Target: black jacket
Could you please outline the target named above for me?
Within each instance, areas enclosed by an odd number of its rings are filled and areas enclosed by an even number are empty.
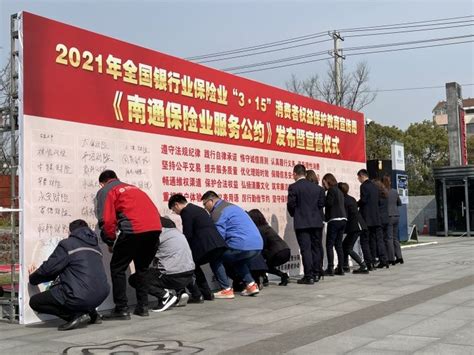
[[[227,246],[223,238],[218,232],[214,223],[209,214],[202,208],[193,204],[188,203],[184,209],[182,209],[180,216],[181,216],[183,228],[183,233],[186,237],[192,252],[194,261],[198,265],[203,265],[217,258],[226,250]]]
[[[262,237],[264,245],[263,247],[262,254],[265,260],[269,260],[273,257],[278,253],[286,249],[290,249],[286,242],[282,239],[270,225],[266,224],[267,225],[257,226],[260,233]]]
[[[330,188],[327,192],[325,204],[325,221],[328,222],[334,218],[346,218],[346,212],[344,206],[344,195],[337,185]]]
[[[380,192],[379,197],[379,205],[381,224],[383,225],[387,225],[389,222],[388,201],[388,197],[384,197],[382,194],[382,192]]]
[[[379,209],[379,190],[377,186],[370,180],[366,180],[360,187],[360,199],[358,202],[362,216],[366,223],[368,227],[381,226],[381,223]]]
[[[325,204],[325,194],[323,188],[303,178],[298,180],[289,186],[288,191],[287,209],[290,216],[294,218],[294,230],[310,228],[323,228],[323,223],[321,210]]]
[[[368,228],[360,213],[357,206],[357,202],[354,197],[348,195],[344,195],[344,203],[347,215],[347,221],[345,231],[347,233],[352,233],[364,230]]]
[[[32,285],[36,285],[44,282],[57,280],[50,289],[51,293],[56,300],[62,304],[73,310],[89,311],[98,306],[104,301],[108,294],[110,289],[104,267],[102,261],[102,252],[98,245],[98,239],[94,232],[88,227],[82,227],[73,231],[69,237],[61,241],[50,256],[35,272],[30,275],[29,280]]]

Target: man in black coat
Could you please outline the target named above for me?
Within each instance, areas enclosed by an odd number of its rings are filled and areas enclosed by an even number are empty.
[[[175,194],[168,200],[168,207],[177,214],[179,214],[182,220],[183,234],[185,235],[191,249],[196,267],[195,271],[196,281],[203,298],[206,300],[213,300],[213,294],[210,289],[203,271],[200,266],[220,258],[227,247],[226,243],[218,231],[212,219],[205,209],[190,203],[187,200],[182,194]],[[199,302],[201,295],[192,295],[193,297],[189,302]]]
[[[98,245],[98,240],[96,235],[83,220],[75,220],[69,224],[70,233],[69,237],[60,241],[58,245],[48,259],[37,270],[33,265],[29,269],[30,274],[29,279],[30,284],[35,285],[45,282],[55,280],[52,286],[46,291],[33,295],[30,299],[30,306],[35,312],[55,315],[68,322],[58,327],[59,330],[71,330],[88,323],[100,323],[101,319],[95,309],[104,301],[110,290],[102,260],[102,252]]]
[[[367,225],[369,233],[369,239],[377,244],[377,250],[379,253],[380,263],[377,268],[388,267],[386,255],[383,252],[385,249],[383,238],[382,224],[379,209],[379,188],[371,181],[369,179],[367,170],[361,169],[357,174],[359,182],[361,183],[360,190],[360,199],[358,202],[361,214]],[[373,267],[375,263],[375,255],[371,255],[371,260],[366,262],[372,264]]]
[[[305,179],[306,170],[303,164],[296,164],[293,170],[293,175],[295,182],[288,187],[288,194],[287,209],[290,216],[294,218],[294,224],[295,232],[300,249],[304,271],[304,277],[297,282],[301,284],[314,284],[322,274],[323,251],[322,244],[322,231],[323,225],[321,209],[325,206],[325,194],[323,188]]]

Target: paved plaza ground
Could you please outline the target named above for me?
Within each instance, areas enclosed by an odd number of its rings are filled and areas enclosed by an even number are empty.
[[[219,300],[172,309],[163,313],[153,313],[147,318],[132,316],[132,321],[115,321],[67,332],[57,332],[58,321],[26,326],[0,323],[0,354],[66,353],[71,354],[142,354],[200,353],[205,354],[275,354],[279,353],[302,354],[474,354],[474,238],[421,238],[420,241],[436,241],[438,244],[422,245],[403,250],[405,264],[374,272],[369,275],[352,275],[328,277],[313,286],[297,285],[294,281],[285,288],[272,284],[254,298],[236,296],[236,300]]]

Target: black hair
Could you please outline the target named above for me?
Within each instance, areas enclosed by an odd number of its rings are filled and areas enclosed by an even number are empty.
[[[368,171],[366,169],[362,169],[358,171],[357,175],[360,176],[364,176],[369,177]]]
[[[79,219],[72,221],[69,225],[69,230],[71,233],[75,230],[82,227],[88,227],[88,226],[87,222],[81,219]]]
[[[202,195],[201,201],[203,201],[207,200],[211,198],[215,198],[219,199],[219,197],[216,192],[210,190],[206,192]]]
[[[268,223],[265,218],[261,211],[258,209],[253,209],[249,211],[248,212],[248,213],[250,217],[257,227],[265,225],[268,225]]]
[[[176,228],[176,224],[168,217],[164,216],[161,216],[160,219],[160,221],[162,225],[162,227],[167,228]]]
[[[118,179],[118,178],[116,174],[113,170],[106,170],[102,172],[99,177],[99,183],[105,183],[112,179]]]
[[[296,164],[293,169],[293,173],[294,173],[298,176],[305,176],[306,172],[306,169],[304,165],[302,164]]]
[[[168,201],[168,208],[170,209],[177,203],[187,203],[187,200],[184,195],[180,194],[173,194]]]

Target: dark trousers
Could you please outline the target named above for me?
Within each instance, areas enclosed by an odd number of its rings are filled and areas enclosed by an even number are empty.
[[[295,230],[296,235],[301,254],[304,271],[304,276],[310,278],[315,278],[316,276],[321,274],[323,257],[322,238],[322,228],[310,228],[306,229],[299,229]]]
[[[36,312],[40,313],[53,315],[58,317],[68,322],[72,320],[76,315],[82,314],[87,312],[75,311],[68,308],[55,299],[49,290],[33,295],[30,299],[29,306]]]
[[[360,243],[365,263],[367,264],[371,264],[375,262],[375,256],[372,256],[371,250],[370,246],[369,233],[367,229],[361,231],[360,238]]]
[[[182,273],[178,274],[173,274],[169,275],[160,273],[159,270],[153,268],[148,270],[145,274],[145,278],[148,286],[148,293],[156,298],[161,299],[166,295],[166,289],[171,289],[178,290],[183,289],[192,281],[193,277],[193,272]],[[129,277],[129,283],[133,288],[137,288],[138,284],[137,272]]]
[[[350,255],[354,261],[358,264],[360,265],[362,264],[362,260],[357,252],[354,251],[353,248],[356,242],[360,235],[360,231],[355,231],[348,233],[343,241],[344,264],[345,268],[349,266],[348,259]]]
[[[112,284],[113,288],[113,299],[117,309],[128,309],[128,301],[126,293],[126,271],[132,260],[136,270],[136,290],[137,304],[140,306],[148,306],[148,286],[146,280],[147,270],[155,255],[158,247],[160,231],[152,231],[138,234],[120,234],[114,246],[112,257],[110,264]]]
[[[343,251],[343,235],[346,224],[346,220],[336,220],[328,222],[327,226],[326,245],[326,249],[328,264],[328,269],[333,269],[334,265],[334,253],[333,248],[335,248],[337,254],[339,267],[342,267],[343,263],[344,256]]]
[[[197,287],[197,291],[194,287],[194,285],[190,285],[188,288],[194,298],[198,298],[202,295],[207,298],[210,298],[212,293],[209,286],[205,275],[202,269],[199,265],[196,265],[195,274],[195,284]]]
[[[290,260],[291,254],[291,250],[289,249],[284,249],[275,254],[274,256],[266,260],[266,263],[268,267],[268,273],[276,275],[280,277],[287,275],[275,267],[280,266],[286,263]]]
[[[394,251],[393,237],[393,233],[388,230],[392,228],[389,221],[389,223],[388,224],[384,224],[383,227],[383,233],[385,248],[387,256],[388,261],[390,262],[395,260]]]
[[[369,226],[369,239],[371,248],[372,260],[373,264],[375,261],[375,256],[377,255],[379,259],[383,263],[387,263],[387,257],[386,250],[384,242],[383,234],[383,230],[381,226]]]
[[[389,222],[388,233],[391,234],[391,239],[393,243],[393,247],[394,259],[400,259],[402,258],[402,254],[399,239],[399,216],[391,216],[389,220]]]

